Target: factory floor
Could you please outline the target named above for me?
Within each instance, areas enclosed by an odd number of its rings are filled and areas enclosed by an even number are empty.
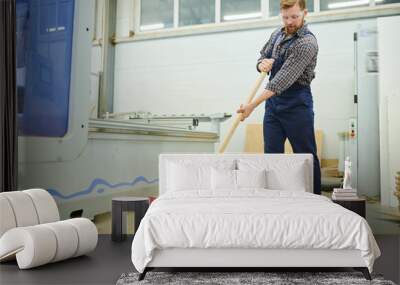
[[[87,255],[64,261],[28,270],[19,270],[15,261],[0,264],[0,285],[25,284],[115,284],[122,273],[133,272],[134,268],[130,259],[132,235],[122,242],[112,242],[110,234],[111,232],[111,216],[109,212],[98,216],[94,220],[99,232],[99,241],[96,250]],[[381,206],[379,202],[369,199],[367,205],[367,219],[373,231],[374,235],[382,253],[381,257],[376,260],[374,268],[374,272],[383,275],[385,279],[391,280],[400,285],[400,214],[398,209]],[[135,217],[131,215],[127,220],[128,223]],[[322,194],[329,196],[329,192]],[[128,228],[128,232],[133,230]]]
[[[56,284],[95,284],[99,285],[106,284],[115,284],[122,273],[133,272],[135,271],[130,258],[131,250],[132,236],[130,236],[122,242],[111,242],[111,235],[99,235],[99,241],[96,249],[87,255],[27,270],[19,270],[15,261],[0,264],[0,285],[25,285],[29,284],[33,285]],[[400,235],[375,235],[376,240],[380,248],[382,253],[381,257],[376,260],[374,267],[374,273],[381,274],[388,280],[392,280],[395,284],[400,284]],[[313,268],[308,271],[313,272]]]

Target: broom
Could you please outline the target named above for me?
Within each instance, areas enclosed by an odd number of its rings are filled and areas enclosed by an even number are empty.
[[[236,129],[241,121],[243,114],[241,113],[237,115],[233,124],[225,137],[225,138],[222,144],[219,149],[219,153],[223,153],[224,152],[232,137]],[[259,76],[254,85],[248,98],[246,102],[246,104],[250,104],[255,96],[261,84],[265,78],[267,73],[266,72],[262,72]]]

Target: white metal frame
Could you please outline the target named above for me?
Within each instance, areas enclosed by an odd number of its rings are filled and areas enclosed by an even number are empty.
[[[93,36],[92,45],[95,46],[101,46],[102,42],[102,36],[104,17],[104,0],[93,0],[94,2],[94,17]]]
[[[218,249],[212,248],[206,249],[174,248],[168,249],[157,249],[147,267],[236,267],[240,268],[253,267],[366,267],[366,262],[362,259],[360,250],[352,250],[346,249],[342,250],[324,249],[260,249],[232,248]]]

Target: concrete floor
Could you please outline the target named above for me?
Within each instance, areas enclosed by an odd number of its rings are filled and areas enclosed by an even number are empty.
[[[115,284],[122,273],[127,272],[133,272],[134,268],[130,259],[130,249],[132,237],[129,238],[122,242],[118,243],[112,242],[109,235],[100,235],[98,245],[95,251],[88,255],[28,270],[19,270],[17,266],[16,262],[9,262],[0,265],[0,285],[23,284],[100,284]],[[391,280],[397,284],[400,282],[400,235],[377,235],[376,239],[383,255],[375,262],[374,273],[379,273],[384,275],[385,279]]]
[[[99,235],[99,240],[97,248],[91,253],[86,256],[83,256],[27,270],[19,270],[15,261],[0,264],[0,285],[23,284],[77,284],[81,285],[86,284],[115,284],[122,273],[135,271],[130,259],[130,249],[132,237],[122,242],[118,243],[112,242],[110,235]]]
[[[366,210],[367,216],[367,220],[374,234],[379,235],[400,235],[400,212],[398,208],[382,206],[379,202],[368,202]]]

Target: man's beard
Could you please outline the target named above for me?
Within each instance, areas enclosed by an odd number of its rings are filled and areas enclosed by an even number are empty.
[[[291,27],[286,27],[285,25],[285,30],[286,34],[295,34],[298,30],[302,28],[304,24],[304,17],[302,20],[302,24],[298,27],[293,26]]]

